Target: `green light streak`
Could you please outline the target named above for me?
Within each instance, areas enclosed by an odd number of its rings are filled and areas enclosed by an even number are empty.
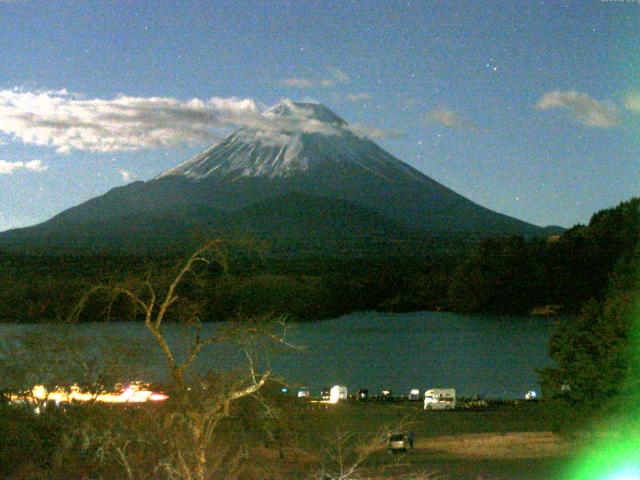
[[[604,439],[596,442],[585,450],[577,461],[569,469],[563,478],[567,480],[640,480],[640,442],[639,431],[637,425],[632,431],[626,431],[635,438],[624,438],[613,440]]]
[[[623,390],[625,399],[617,419],[596,430],[597,439],[584,449],[579,456],[569,467],[562,478],[566,480],[640,480],[640,302],[636,300],[634,307],[629,317],[630,326],[629,345],[629,374]],[[637,300],[637,288],[640,283],[640,271],[636,275],[636,292],[635,297]],[[640,247],[636,252],[636,265],[640,252]]]

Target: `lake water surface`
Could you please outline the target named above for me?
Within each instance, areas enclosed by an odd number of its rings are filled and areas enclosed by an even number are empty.
[[[388,387],[396,394],[406,395],[410,388],[452,387],[457,389],[460,396],[482,394],[493,397],[514,398],[521,397],[530,389],[539,389],[535,371],[549,364],[547,350],[549,337],[557,320],[534,317],[469,316],[451,313],[425,312],[394,314],[363,312],[321,322],[296,324],[289,334],[290,341],[306,347],[302,350],[275,355],[272,360],[274,371],[292,383],[307,385],[317,395],[321,387],[337,384],[347,385],[350,391],[366,387],[372,394]],[[76,334],[89,338],[113,338],[135,346],[139,353],[134,360],[145,379],[161,381],[164,373],[162,360],[142,323],[112,323],[77,324],[71,327]],[[238,352],[225,347],[203,352],[197,367],[202,372],[230,367],[239,359]],[[5,338],[20,331],[56,328],[46,325],[24,325],[0,324],[0,337]],[[176,344],[188,333],[183,327],[167,325],[168,337]],[[206,324],[203,332],[215,330],[221,324]]]

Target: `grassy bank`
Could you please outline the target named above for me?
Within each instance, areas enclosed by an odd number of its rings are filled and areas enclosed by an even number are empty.
[[[238,457],[238,472],[244,479],[315,479],[320,471],[333,472],[355,466],[354,475],[343,478],[398,479],[559,479],[562,466],[576,448],[568,441],[550,432],[551,421],[544,403],[529,403],[494,405],[479,411],[466,410],[425,412],[419,402],[380,403],[347,401],[334,405],[322,405],[291,398],[273,397],[268,400],[277,416],[265,422],[251,400],[231,414],[221,436],[223,448],[236,448],[245,453]],[[120,435],[135,422],[140,437],[149,439],[136,445],[137,440],[131,437],[131,462],[148,462],[149,479],[167,478],[152,473],[154,454],[145,450],[152,447],[152,441],[145,431],[155,425],[151,418],[162,419],[165,407],[117,408],[95,406],[33,415],[14,407],[4,407],[0,421],[5,454],[0,459],[4,479],[68,478],[71,473],[80,478],[121,478],[122,468],[117,460],[110,462],[90,454],[91,450],[83,447],[83,426],[88,422],[96,425],[106,421],[105,430],[95,429],[93,435],[104,435],[116,425],[127,425]],[[387,454],[385,441],[386,433],[408,429],[415,433],[415,448],[404,454]],[[65,433],[68,425],[75,427]]]

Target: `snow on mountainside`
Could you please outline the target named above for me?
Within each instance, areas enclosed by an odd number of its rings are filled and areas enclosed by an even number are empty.
[[[201,179],[213,176],[221,176],[231,180],[241,177],[287,177],[327,164],[353,165],[385,179],[392,172],[411,176],[417,179],[421,174],[388,153],[369,140],[353,133],[346,122],[328,108],[320,104],[284,101],[262,114],[272,122],[271,129],[241,129],[180,165],[161,174],[157,178],[177,175],[193,179]],[[299,128],[303,122],[305,129]]]

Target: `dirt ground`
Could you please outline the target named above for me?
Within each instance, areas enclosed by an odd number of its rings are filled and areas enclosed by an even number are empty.
[[[564,439],[550,432],[508,432],[510,433],[498,434],[490,433],[446,436],[417,440],[416,449],[439,453],[458,458],[493,459],[519,459],[550,458],[564,456],[570,453],[572,449],[571,445]]]
[[[552,480],[561,478],[563,464],[574,450],[574,446],[564,439],[550,432],[508,432],[450,435],[418,439],[414,449],[404,454],[386,454],[381,450],[377,452],[371,463],[379,462],[377,466],[370,469],[367,474],[373,479],[458,480]]]

